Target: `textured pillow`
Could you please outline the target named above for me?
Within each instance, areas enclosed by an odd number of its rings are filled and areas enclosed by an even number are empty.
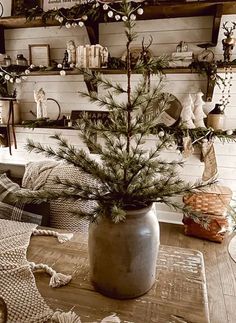
[[[55,185],[55,178],[58,177],[61,181],[66,180],[70,180],[82,184],[95,183],[94,179],[74,166],[63,163],[48,163],[46,160],[44,163],[40,162],[31,162],[26,165],[26,170],[23,178],[22,185],[25,188],[36,190],[37,189],[43,189],[59,191],[62,189],[62,185]],[[96,205],[94,201],[74,201],[57,199],[50,201],[50,226],[71,231],[84,232],[88,231],[89,220],[72,214],[71,210],[79,209],[88,212],[92,211]]]
[[[1,205],[0,210],[1,213],[0,218],[9,219],[13,220],[18,221],[30,222],[44,225],[48,225],[49,219],[49,204],[44,202],[39,204],[23,204],[19,202],[13,203],[10,198],[12,193],[16,192],[21,189],[19,185],[7,177],[6,174],[0,174],[0,201]],[[6,213],[4,216],[4,211]],[[9,205],[9,208],[6,206]]]
[[[42,215],[40,215],[25,211],[21,208],[14,206],[1,202],[0,203],[0,219],[11,220],[15,221],[28,222],[34,223],[40,225],[42,224]]]

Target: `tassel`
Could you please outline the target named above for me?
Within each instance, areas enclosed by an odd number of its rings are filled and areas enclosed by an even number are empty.
[[[71,275],[67,275],[59,273],[58,273],[50,267],[48,265],[42,264],[36,264],[33,262],[31,262],[29,263],[31,270],[38,270],[42,269],[43,270],[51,276],[51,278],[49,284],[50,287],[54,288],[63,286],[67,284],[71,281],[72,277]]]
[[[54,272],[54,273],[51,278],[49,284],[49,286],[53,288],[60,287],[66,285],[71,281],[72,277],[71,275],[67,275],[59,273]]]
[[[68,241],[72,239],[73,237],[73,233],[63,234],[59,234],[59,232],[57,238],[60,243],[63,243]]]
[[[109,316],[104,318],[101,322],[102,323],[120,323],[121,321],[118,316],[114,313],[115,314],[113,314]]]
[[[81,323],[80,317],[75,314],[75,313],[70,311],[67,313],[56,311],[52,317],[52,322],[63,323]]]
[[[64,233],[62,234],[55,231],[49,230],[45,230],[33,229],[32,234],[35,235],[40,235],[53,236],[57,237],[58,241],[61,243],[67,242],[68,241],[72,239],[73,235],[73,233]]]

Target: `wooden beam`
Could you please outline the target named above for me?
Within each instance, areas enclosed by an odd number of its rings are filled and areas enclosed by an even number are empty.
[[[219,32],[220,28],[221,20],[223,12],[223,4],[219,4],[215,6],[215,13],[213,21],[212,36],[212,42],[213,46],[216,46],[217,44]]]
[[[4,27],[0,26],[0,54],[5,54],[5,38],[4,31]]]
[[[99,23],[97,22],[93,22],[91,25],[91,23],[86,25],[86,27],[88,35],[90,42],[91,45],[94,45],[99,43]]]

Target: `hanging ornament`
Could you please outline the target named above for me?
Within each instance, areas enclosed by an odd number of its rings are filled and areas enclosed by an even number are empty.
[[[232,28],[227,26],[228,22],[224,22],[226,23],[223,23],[223,29],[225,30],[224,35],[227,37],[222,40],[224,61],[224,76],[222,92],[222,96],[220,100],[223,107],[222,112],[224,112],[224,111],[228,104],[229,104],[231,95],[230,95],[232,84],[233,77],[233,73],[231,63],[231,58],[232,52],[236,43],[236,39],[233,36],[233,31],[236,27],[236,23],[234,21],[232,24]]]
[[[201,159],[204,163],[205,164],[204,171],[202,176],[202,180],[204,181],[208,181],[212,179],[216,178],[218,172],[217,165],[216,157],[214,148],[213,141],[211,141],[205,140],[202,144],[201,149],[202,155],[202,159]]]
[[[183,149],[182,154],[184,158],[188,158],[189,157],[193,154],[194,150],[191,138],[190,136],[185,136],[187,137],[183,137],[182,142],[183,140]]]

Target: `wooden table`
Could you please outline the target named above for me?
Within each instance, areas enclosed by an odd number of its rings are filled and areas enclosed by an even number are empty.
[[[53,309],[59,308],[65,311],[72,309],[80,316],[82,323],[100,322],[105,317],[115,313],[120,318],[121,322],[128,323],[209,323],[208,305],[203,258],[201,253],[195,250],[166,246],[160,246],[159,257],[157,264],[157,277],[156,282],[151,290],[146,294],[138,298],[129,300],[117,300],[106,297],[95,291],[89,279],[89,272],[87,256],[87,237],[81,234],[76,233],[73,239],[69,242],[60,245],[55,238],[42,236],[32,237],[27,255],[27,259],[36,263],[45,263],[52,267],[58,272],[68,274],[72,274],[73,278],[69,285],[55,289],[49,287],[49,276],[44,273],[35,273],[36,281],[39,290],[41,294]]]

